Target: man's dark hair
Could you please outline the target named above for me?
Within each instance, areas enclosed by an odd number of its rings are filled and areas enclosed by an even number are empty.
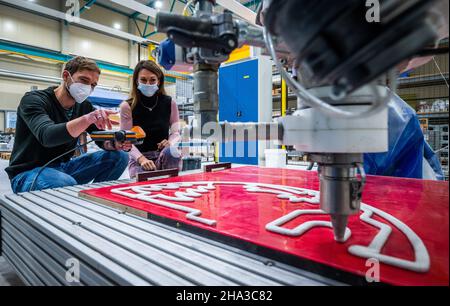
[[[101,71],[100,69],[94,60],[85,57],[79,56],[77,56],[66,63],[64,67],[64,70],[66,70],[72,75],[79,71],[86,70],[98,72],[100,75]]]

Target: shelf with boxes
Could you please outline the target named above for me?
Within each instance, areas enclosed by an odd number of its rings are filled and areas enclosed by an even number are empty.
[[[418,117],[423,131],[425,139],[438,156],[444,173],[445,179],[448,180],[448,158],[449,152],[448,148],[449,142],[449,112],[432,112],[430,113],[418,113]]]

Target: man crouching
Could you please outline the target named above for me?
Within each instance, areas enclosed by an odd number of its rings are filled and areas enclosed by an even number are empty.
[[[14,193],[83,184],[91,182],[99,182],[118,179],[127,167],[128,153],[122,152],[131,150],[131,143],[127,142],[122,143],[111,141],[96,144],[104,150],[74,158],[72,153],[66,154],[42,169],[43,165],[68,151],[75,149],[78,137],[85,131],[89,133],[98,130],[111,129],[111,123],[108,116],[112,112],[104,110],[96,110],[87,99],[97,84],[101,72],[95,61],[82,57],[76,57],[66,63],[62,74],[63,82],[60,86],[29,92],[24,95],[18,107],[15,141],[10,161],[9,167],[5,169],[11,181],[11,186]]]

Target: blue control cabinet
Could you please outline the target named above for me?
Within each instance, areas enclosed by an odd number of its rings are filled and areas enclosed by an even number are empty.
[[[238,122],[258,122],[259,106],[259,66],[258,59],[254,59],[246,61],[230,64],[221,67],[219,71],[219,121]],[[241,164],[258,165],[259,161],[258,154],[258,141],[249,141],[247,142],[232,142],[220,144],[219,157],[220,162],[229,162]]]

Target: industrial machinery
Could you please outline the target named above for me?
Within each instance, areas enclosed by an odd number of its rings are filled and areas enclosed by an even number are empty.
[[[423,52],[437,41],[442,19],[435,7],[441,1],[417,0],[406,1],[400,0],[373,1],[366,6],[366,1],[354,0],[331,1],[325,0],[264,0],[260,8],[258,17],[261,27],[236,19],[227,11],[221,14],[213,14],[214,0],[195,0],[196,10],[192,17],[163,13],[158,14],[156,23],[159,32],[165,32],[171,41],[180,46],[179,59],[194,65],[195,112],[203,123],[217,120],[218,101],[217,88],[217,66],[226,60],[234,49],[245,44],[267,48],[283,78],[299,98],[298,109],[293,115],[284,117],[274,123],[222,123],[221,127],[265,131],[274,127],[279,132],[276,138],[286,145],[294,145],[297,150],[310,153],[313,161],[319,164],[321,208],[331,216],[336,241],[343,241],[348,216],[358,213],[365,181],[363,162],[363,153],[387,152],[388,147],[387,105],[396,89],[396,66]],[[300,82],[294,79],[285,69],[282,63],[292,63],[299,77]],[[257,133],[259,139],[267,139],[267,133]],[[207,137],[212,135],[202,132],[202,136]],[[391,88],[385,87],[388,82]]]

